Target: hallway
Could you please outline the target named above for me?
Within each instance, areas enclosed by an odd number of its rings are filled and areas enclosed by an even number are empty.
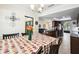
[[[59,54],[70,54],[70,33],[64,33],[63,40],[59,50]]]

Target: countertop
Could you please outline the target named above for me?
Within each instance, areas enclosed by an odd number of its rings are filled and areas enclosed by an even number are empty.
[[[71,32],[71,36],[75,37],[79,37],[79,27],[73,27],[73,28]]]
[[[78,31],[76,32],[71,32],[70,36],[71,35],[73,37],[79,37],[79,32]]]

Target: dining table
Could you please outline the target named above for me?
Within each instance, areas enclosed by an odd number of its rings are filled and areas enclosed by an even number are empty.
[[[50,48],[50,46],[56,44],[56,42],[57,38],[52,37],[38,33],[33,33],[32,36],[32,40],[28,40],[28,35],[15,37],[16,38],[6,39],[0,39],[0,54],[38,54],[39,51],[41,51],[40,54],[49,54]]]

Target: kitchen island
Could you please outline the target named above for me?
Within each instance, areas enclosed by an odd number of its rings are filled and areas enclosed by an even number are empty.
[[[71,40],[71,42],[70,40],[71,44],[71,54],[79,54],[79,32],[77,31],[71,33],[71,38],[70,36]]]

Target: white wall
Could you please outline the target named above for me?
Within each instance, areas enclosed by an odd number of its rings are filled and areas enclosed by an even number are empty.
[[[35,32],[39,32],[38,31],[39,27],[38,29],[39,23],[39,18],[38,13],[33,13],[34,21],[33,31]],[[35,24],[35,21],[38,21],[38,25]]]
[[[27,15],[28,16],[32,16],[32,15],[31,11],[27,9],[28,10],[22,9],[24,7],[16,5],[12,6],[14,5],[10,5],[6,6],[6,4],[4,8],[4,6],[0,6],[0,36],[2,36],[2,34],[16,33],[20,33],[25,32],[25,20],[26,20],[24,16]],[[12,27],[12,24],[9,18],[10,17],[12,12],[15,12],[16,13],[16,17],[20,19],[16,21],[15,20],[15,25],[16,26]]]
[[[52,19],[48,18],[42,18],[40,19],[39,20],[39,24],[41,24],[41,28],[43,28],[44,23],[46,25],[46,29],[49,30],[53,29],[52,28]]]

